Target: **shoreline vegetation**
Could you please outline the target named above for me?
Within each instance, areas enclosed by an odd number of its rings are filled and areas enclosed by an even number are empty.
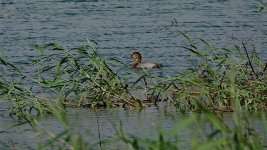
[[[202,39],[194,40],[185,34],[181,33],[188,41],[188,45],[182,47],[190,53],[189,60],[192,66],[176,72],[176,75],[165,77],[161,77],[149,72],[150,69],[134,69],[122,63],[118,60],[114,60],[103,59],[97,50],[96,43],[87,38],[87,45],[75,48],[68,49],[56,43],[52,43],[34,46],[41,53],[31,60],[28,67],[34,68],[34,72],[26,73],[14,65],[8,62],[5,56],[0,57],[1,66],[11,69],[15,77],[22,80],[12,80],[17,82],[8,81],[2,77],[0,81],[2,100],[16,104],[9,112],[12,113],[35,110],[40,114],[44,113],[48,109],[39,109],[42,107],[46,108],[47,102],[56,104],[61,107],[72,106],[72,107],[105,108],[124,107],[125,109],[132,108],[136,108],[141,109],[149,104],[157,106],[157,102],[165,101],[172,104],[180,110],[185,108],[189,111],[197,111],[203,109],[214,111],[232,112],[235,108],[241,111],[249,111],[254,112],[266,110],[267,106],[267,62],[262,62],[254,48],[251,54],[247,47],[243,41],[241,46],[235,45],[231,48],[226,48],[216,49],[206,41]],[[134,95],[135,91],[139,91],[144,94],[143,98]],[[131,74],[134,70],[138,78],[133,81]],[[206,45],[205,49],[197,47],[197,43]],[[32,84],[30,88],[24,84],[23,80]],[[121,75],[122,72],[127,72],[130,76]],[[58,99],[57,102],[50,99]]]
[[[0,79],[0,87],[1,103],[8,103],[11,107],[7,112],[8,116],[28,123],[38,133],[38,118],[51,114],[58,118],[65,130],[59,135],[46,134],[52,138],[45,144],[39,144],[40,149],[50,148],[89,149],[91,144],[84,140],[81,135],[72,132],[70,123],[68,124],[66,112],[68,107],[89,108],[96,111],[100,108],[105,108],[144,109],[151,106],[156,106],[160,102],[167,103],[178,110],[185,114],[185,119],[173,128],[173,137],[177,135],[188,126],[195,124],[202,118],[216,128],[216,132],[201,136],[202,139],[192,141],[191,149],[205,149],[209,148],[220,149],[262,149],[266,148],[266,138],[254,133],[255,129],[248,128],[246,113],[255,113],[260,114],[263,125],[267,131],[266,111],[267,107],[267,62],[262,62],[255,49],[248,49],[248,43],[243,41],[241,45],[235,45],[231,48],[215,48],[209,43],[203,39],[193,39],[187,34],[179,32],[188,42],[183,48],[191,55],[188,59],[192,66],[179,71],[175,75],[161,78],[145,69],[137,69],[138,75],[134,81],[131,75],[120,75],[132,69],[116,59],[110,60],[102,58],[97,49],[97,42],[86,38],[88,44],[75,48],[66,48],[56,43],[52,43],[41,45],[35,45],[35,49],[39,51],[39,55],[31,59],[28,67],[33,68],[33,72],[27,73],[8,61],[6,56],[0,56],[0,66],[13,72],[17,79],[8,81],[3,75]],[[117,138],[132,149],[179,149],[179,141],[172,141],[164,138],[164,134],[159,131],[158,139],[145,139],[141,137],[126,135],[121,124]],[[229,127],[220,117],[220,112],[233,112],[234,127]],[[133,94],[139,91],[144,94],[140,97]],[[102,149],[103,144],[100,137],[98,145]],[[25,85],[25,82],[31,83],[31,86]],[[188,116],[188,112],[194,113]]]

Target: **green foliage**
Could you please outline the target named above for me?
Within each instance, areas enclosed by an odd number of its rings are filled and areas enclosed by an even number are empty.
[[[126,109],[140,109],[152,105],[157,105],[157,101],[168,101],[183,112],[203,112],[184,116],[173,128],[170,136],[166,136],[165,131],[156,131],[158,134],[157,138],[139,137],[135,135],[129,136],[124,132],[122,125],[117,138],[132,149],[149,149],[153,150],[170,149],[184,149],[178,137],[184,130],[196,125],[203,120],[216,129],[210,133],[202,133],[203,129],[190,130],[192,138],[189,147],[193,149],[264,149],[264,138],[259,136],[256,132],[249,127],[248,117],[243,115],[244,112],[257,112],[266,111],[267,101],[266,65],[255,53],[250,54],[245,42],[240,46],[236,45],[231,48],[224,48],[218,49],[203,39],[194,40],[188,35],[181,33],[188,41],[188,45],[183,47],[191,53],[189,61],[192,63],[192,67],[178,72],[174,77],[158,77],[152,74],[148,70],[142,69],[135,71],[129,76],[120,76],[118,72],[124,70],[125,66],[116,60],[117,70],[112,67],[112,60],[103,59],[97,50],[97,43],[87,38],[87,45],[75,48],[66,48],[56,43],[34,46],[41,53],[32,60],[30,66],[35,72],[25,73],[18,67],[10,63],[5,55],[0,57],[1,67],[7,68],[19,75],[16,80],[9,80],[3,77],[0,78],[0,103],[8,103],[12,106],[8,112],[11,117],[16,117],[29,125],[37,132],[43,131],[50,138],[39,144],[39,149],[91,149],[89,142],[85,141],[81,135],[73,132],[72,128],[67,119],[66,107],[86,107],[95,109],[101,107],[107,108],[116,107],[122,107]],[[64,128],[62,132],[54,134],[47,130],[38,123],[36,116],[43,116],[50,113],[57,118]],[[234,125],[230,127],[214,112],[229,111],[233,112]],[[135,91],[144,93],[145,98],[133,95]],[[32,83],[32,87],[25,86],[24,79]],[[266,129],[266,116],[262,115],[263,125]],[[136,77],[135,81],[130,80],[132,76]],[[99,135],[101,149],[101,140]]]
[[[255,53],[250,56],[245,43],[242,43],[241,47],[236,45],[232,48],[213,49],[213,46],[206,41],[200,38],[199,42],[207,46],[201,49],[197,46],[196,42],[184,33],[183,36],[189,41],[189,45],[183,48],[191,52],[191,56],[192,68],[187,68],[184,73],[179,74],[178,76],[173,78],[173,82],[171,83],[175,89],[173,93],[174,97],[172,99],[177,106],[181,108],[184,106],[191,110],[202,110],[203,108],[211,110],[228,111],[253,111],[266,110],[267,90],[266,70],[263,70],[266,66]]]

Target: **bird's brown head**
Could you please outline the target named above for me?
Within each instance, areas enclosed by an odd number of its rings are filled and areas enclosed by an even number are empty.
[[[136,63],[141,63],[142,59],[142,57],[140,53],[138,52],[133,52],[131,56],[134,60]]]

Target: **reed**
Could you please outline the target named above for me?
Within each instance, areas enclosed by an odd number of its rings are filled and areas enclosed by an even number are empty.
[[[132,76],[121,76],[120,72],[128,69],[122,62],[102,58],[97,49],[97,43],[87,38],[87,44],[76,48],[65,48],[57,43],[53,43],[34,46],[39,53],[31,62],[28,67],[33,68],[33,72],[26,73],[21,69],[8,61],[5,55],[0,56],[1,67],[9,70],[16,75],[16,80],[9,80],[2,75],[0,79],[0,87],[1,103],[9,103],[11,106],[7,113],[12,117],[22,120],[30,125],[37,133],[41,130],[50,138],[43,144],[39,143],[39,149],[90,149],[92,144],[84,140],[81,134],[74,133],[71,126],[67,120],[66,107],[84,107],[92,109],[122,107],[126,109],[141,109],[153,105],[157,106],[158,101],[170,103],[182,112],[203,112],[184,116],[180,123],[173,127],[171,137],[163,131],[158,131],[158,138],[145,138],[134,135],[126,135],[121,126],[116,139],[133,149],[180,149],[184,148],[177,137],[183,130],[204,120],[211,126],[215,127],[215,132],[203,134],[202,129],[191,131],[192,138],[189,148],[194,149],[263,149],[265,145],[264,141],[266,140],[249,127],[248,118],[244,113],[251,112],[257,113],[266,111],[267,100],[266,62],[262,62],[256,53],[251,53],[245,42],[230,48],[216,48],[203,39],[194,40],[187,34],[179,33],[188,40],[188,45],[182,47],[190,53],[189,61],[192,63],[192,67],[179,71],[173,77],[159,77],[144,69],[140,69],[134,72],[138,77],[134,81],[130,80]],[[55,135],[39,124],[37,116],[44,116],[50,114],[54,115],[61,123],[64,131]],[[232,111],[234,126],[228,126],[217,112]],[[133,91],[140,91],[144,93],[144,97],[135,96]],[[266,129],[266,116],[262,113],[263,125]],[[100,147],[104,144],[99,133]],[[25,81],[31,83],[31,87],[25,85]],[[193,138],[197,136],[202,138]]]
[[[249,111],[256,112],[262,110],[266,110],[267,89],[266,85],[266,63],[262,62],[256,53],[250,54],[245,42],[240,46],[236,45],[230,49],[226,48],[216,49],[206,41],[202,39],[196,42],[186,34],[180,33],[187,39],[189,44],[183,48],[189,51],[192,67],[181,71],[177,71],[177,75],[172,77],[158,77],[150,73],[143,68],[137,72],[142,75],[133,82],[129,82],[129,77],[119,75],[120,68],[125,68],[123,64],[117,62],[117,73],[111,66],[111,61],[101,58],[97,49],[96,44],[87,38],[87,45],[76,48],[65,48],[56,43],[34,46],[41,53],[33,59],[29,67],[34,68],[34,73],[25,73],[20,69],[7,61],[6,57],[1,57],[0,61],[3,66],[8,68],[17,74],[21,80],[27,80],[33,85],[30,88],[24,85],[22,81],[16,80],[8,81],[2,78],[0,81],[2,101],[11,102],[13,107],[10,110],[10,115],[18,115],[22,114],[26,111],[30,112],[35,111],[35,114],[40,115],[50,111],[47,106],[47,102],[51,102],[55,104],[60,108],[71,107],[87,107],[91,108],[100,107],[108,107],[141,108],[151,105],[156,105],[158,101],[168,101],[179,108],[186,109],[191,111],[205,109],[217,111]],[[133,91],[145,91],[145,98],[134,96]],[[207,46],[199,48],[197,44],[199,42]],[[59,96],[63,97],[58,101],[52,100]]]
[[[266,137],[262,136],[265,134],[259,135],[254,129],[250,128],[247,116],[237,118],[233,118],[234,124],[231,126],[225,123],[224,119],[220,117],[218,114],[209,112],[204,112],[200,114],[196,113],[186,115],[169,131],[161,129],[154,131],[158,133],[158,138],[148,137],[146,138],[134,135],[125,135],[123,129],[120,133],[119,138],[127,144],[129,149],[150,149],[157,150],[170,149],[174,150],[181,149],[195,149],[199,150],[204,149],[215,149],[217,150],[230,149],[234,150],[239,149],[255,149],[253,150],[263,149],[267,146],[265,142],[266,142]],[[184,132],[188,133],[188,139],[185,145],[184,141],[179,138]],[[198,126],[204,122],[214,130],[211,131],[206,131],[209,129]],[[266,118],[265,114],[261,114],[263,118]],[[266,127],[266,122],[261,124]]]
[[[171,83],[174,88],[170,88],[173,92],[172,102],[179,107],[185,107],[190,110],[201,110],[203,106],[206,109],[218,111],[250,111],[255,112],[263,110],[266,110],[267,89],[266,76],[266,63],[262,62],[256,53],[250,54],[244,41],[240,46],[236,45],[231,48],[226,48],[216,49],[206,41],[202,39],[196,41],[189,37],[188,35],[181,33],[189,42],[188,46],[183,47],[191,53],[190,60],[192,63],[192,67],[186,69],[183,73],[179,73],[178,76],[174,77]],[[197,44],[195,44],[200,42],[207,47],[199,48]]]

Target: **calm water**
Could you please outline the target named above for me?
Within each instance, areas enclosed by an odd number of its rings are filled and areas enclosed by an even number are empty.
[[[105,0],[5,0],[0,0],[0,48],[5,50],[5,54],[9,56],[10,61],[22,66],[27,60],[36,54],[33,45],[56,41],[67,47],[73,47],[85,44],[85,35],[95,40],[99,43],[99,49],[104,56],[118,59],[126,63],[130,62],[129,57],[134,48],[144,54],[144,59],[158,62],[167,67],[179,69],[179,67],[188,65],[185,59],[188,54],[182,47],[185,43],[184,38],[177,36],[177,31],[189,31],[193,38],[202,38],[206,39],[217,47],[229,47],[229,45],[238,44],[242,41],[246,41],[252,37],[248,44],[254,43],[258,53],[261,53],[262,59],[267,61],[266,57],[267,39],[263,33],[267,33],[267,14],[262,14],[258,12],[256,0],[211,0],[207,1],[199,0],[134,0],[113,0],[111,1]],[[152,127],[160,126],[166,129],[172,128],[173,123],[179,121],[179,115],[174,120],[152,108],[143,112],[132,111],[126,112],[121,110],[105,111],[99,112],[100,123],[103,136],[104,139],[113,136],[115,132],[110,122],[113,121],[117,123],[122,120],[127,130],[131,133],[144,134],[140,128],[148,129],[148,133]],[[0,140],[0,149],[11,144],[27,146],[31,145],[31,141],[35,139],[35,135],[31,131],[27,131],[28,126],[21,126],[18,128],[7,130],[6,128],[14,124],[14,120],[0,118],[0,131],[6,131],[1,133]],[[96,118],[94,113],[87,110],[78,110],[74,109],[70,111],[70,119],[74,124],[86,138],[95,137],[97,140],[96,125]],[[59,123],[53,118],[48,118],[42,122],[53,130],[61,130]],[[0,76],[6,75],[0,70]]]

